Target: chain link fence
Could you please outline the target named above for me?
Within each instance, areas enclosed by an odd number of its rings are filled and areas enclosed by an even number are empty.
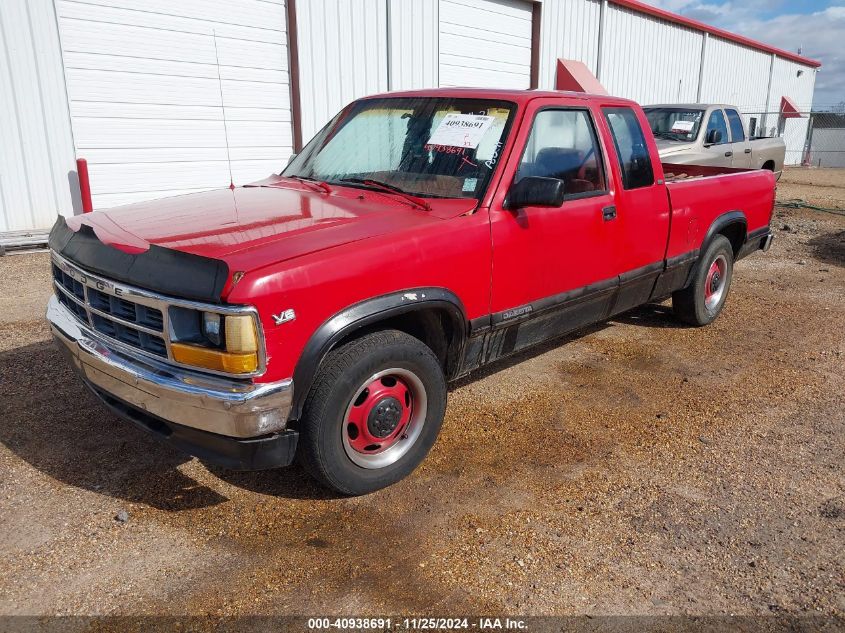
[[[801,164],[822,167],[845,167],[845,113],[829,112],[811,112],[806,144],[806,151]]]
[[[783,118],[779,112],[754,112],[746,110],[742,113],[752,138],[767,137],[782,137],[786,145],[785,164],[824,167],[845,167],[845,111],[811,111],[809,115],[792,118]]]
[[[807,116],[795,117],[783,117],[779,111],[751,111],[742,109],[742,115],[746,123],[750,138],[775,137],[782,137],[785,143],[786,149],[784,165],[799,165],[804,164],[806,152],[806,142],[811,119]]]

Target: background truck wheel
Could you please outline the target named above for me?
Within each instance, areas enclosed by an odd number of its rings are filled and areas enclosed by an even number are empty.
[[[300,426],[299,458],[308,471],[321,483],[344,494],[355,495],[365,494],[393,484],[411,473],[427,455],[439,432],[446,408],[446,382],[441,366],[433,352],[416,338],[395,329],[370,334],[348,343],[329,353],[320,368],[305,403]]]
[[[731,284],[733,265],[733,249],[727,238],[718,234],[711,242],[704,252],[692,283],[686,288],[672,294],[673,310],[677,317],[694,326],[708,325],[718,317],[726,300]]]

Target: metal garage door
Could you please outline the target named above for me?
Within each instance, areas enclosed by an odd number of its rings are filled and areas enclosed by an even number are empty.
[[[58,34],[51,0],[0,0],[0,233],[11,231],[27,231],[49,228],[55,221],[57,214],[72,215],[73,207],[68,179],[75,168],[71,128],[68,116]],[[20,244],[22,236],[0,236],[0,244],[7,237]]]
[[[532,7],[530,3],[517,0],[440,0],[439,78],[441,86],[469,86],[524,89],[530,88],[532,29]]]
[[[285,0],[145,0],[144,4],[133,0],[56,0],[64,59],[73,132],[77,155],[88,159],[95,208],[225,186],[229,179],[223,112],[225,108],[234,184],[243,184],[280,170],[292,149]],[[222,82],[218,82],[214,32]]]
[[[308,142],[325,124],[347,104],[358,97],[386,91],[388,87],[387,32],[387,5],[384,0],[306,0],[296,3],[299,58],[300,95],[303,107],[301,124],[304,144]]]

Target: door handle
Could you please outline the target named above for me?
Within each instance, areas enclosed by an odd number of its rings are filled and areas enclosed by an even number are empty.
[[[617,210],[614,204],[606,207],[602,208],[602,212],[603,220],[607,221],[615,219],[617,216]]]
[[[744,151],[745,154],[749,154],[752,153],[752,149],[750,148],[746,148]]]
[[[726,157],[730,157],[734,154],[733,153],[732,151],[728,151],[723,155]]]

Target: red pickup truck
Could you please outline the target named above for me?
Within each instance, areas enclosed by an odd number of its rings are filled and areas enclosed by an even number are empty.
[[[559,92],[443,89],[378,95],[354,101],[327,124],[281,174],[247,186],[142,203],[56,221],[49,240],[55,289],[47,314],[54,336],[89,388],[114,412],[195,456],[238,470],[286,466],[297,456],[318,481],[345,494],[363,494],[391,484],[413,471],[433,445],[444,417],[448,382],[512,353],[646,303],[671,297],[677,317],[699,327],[715,320],[724,305],[737,259],[770,246],[775,177],[771,171],[662,165],[644,113],[636,103],[618,98]]]

